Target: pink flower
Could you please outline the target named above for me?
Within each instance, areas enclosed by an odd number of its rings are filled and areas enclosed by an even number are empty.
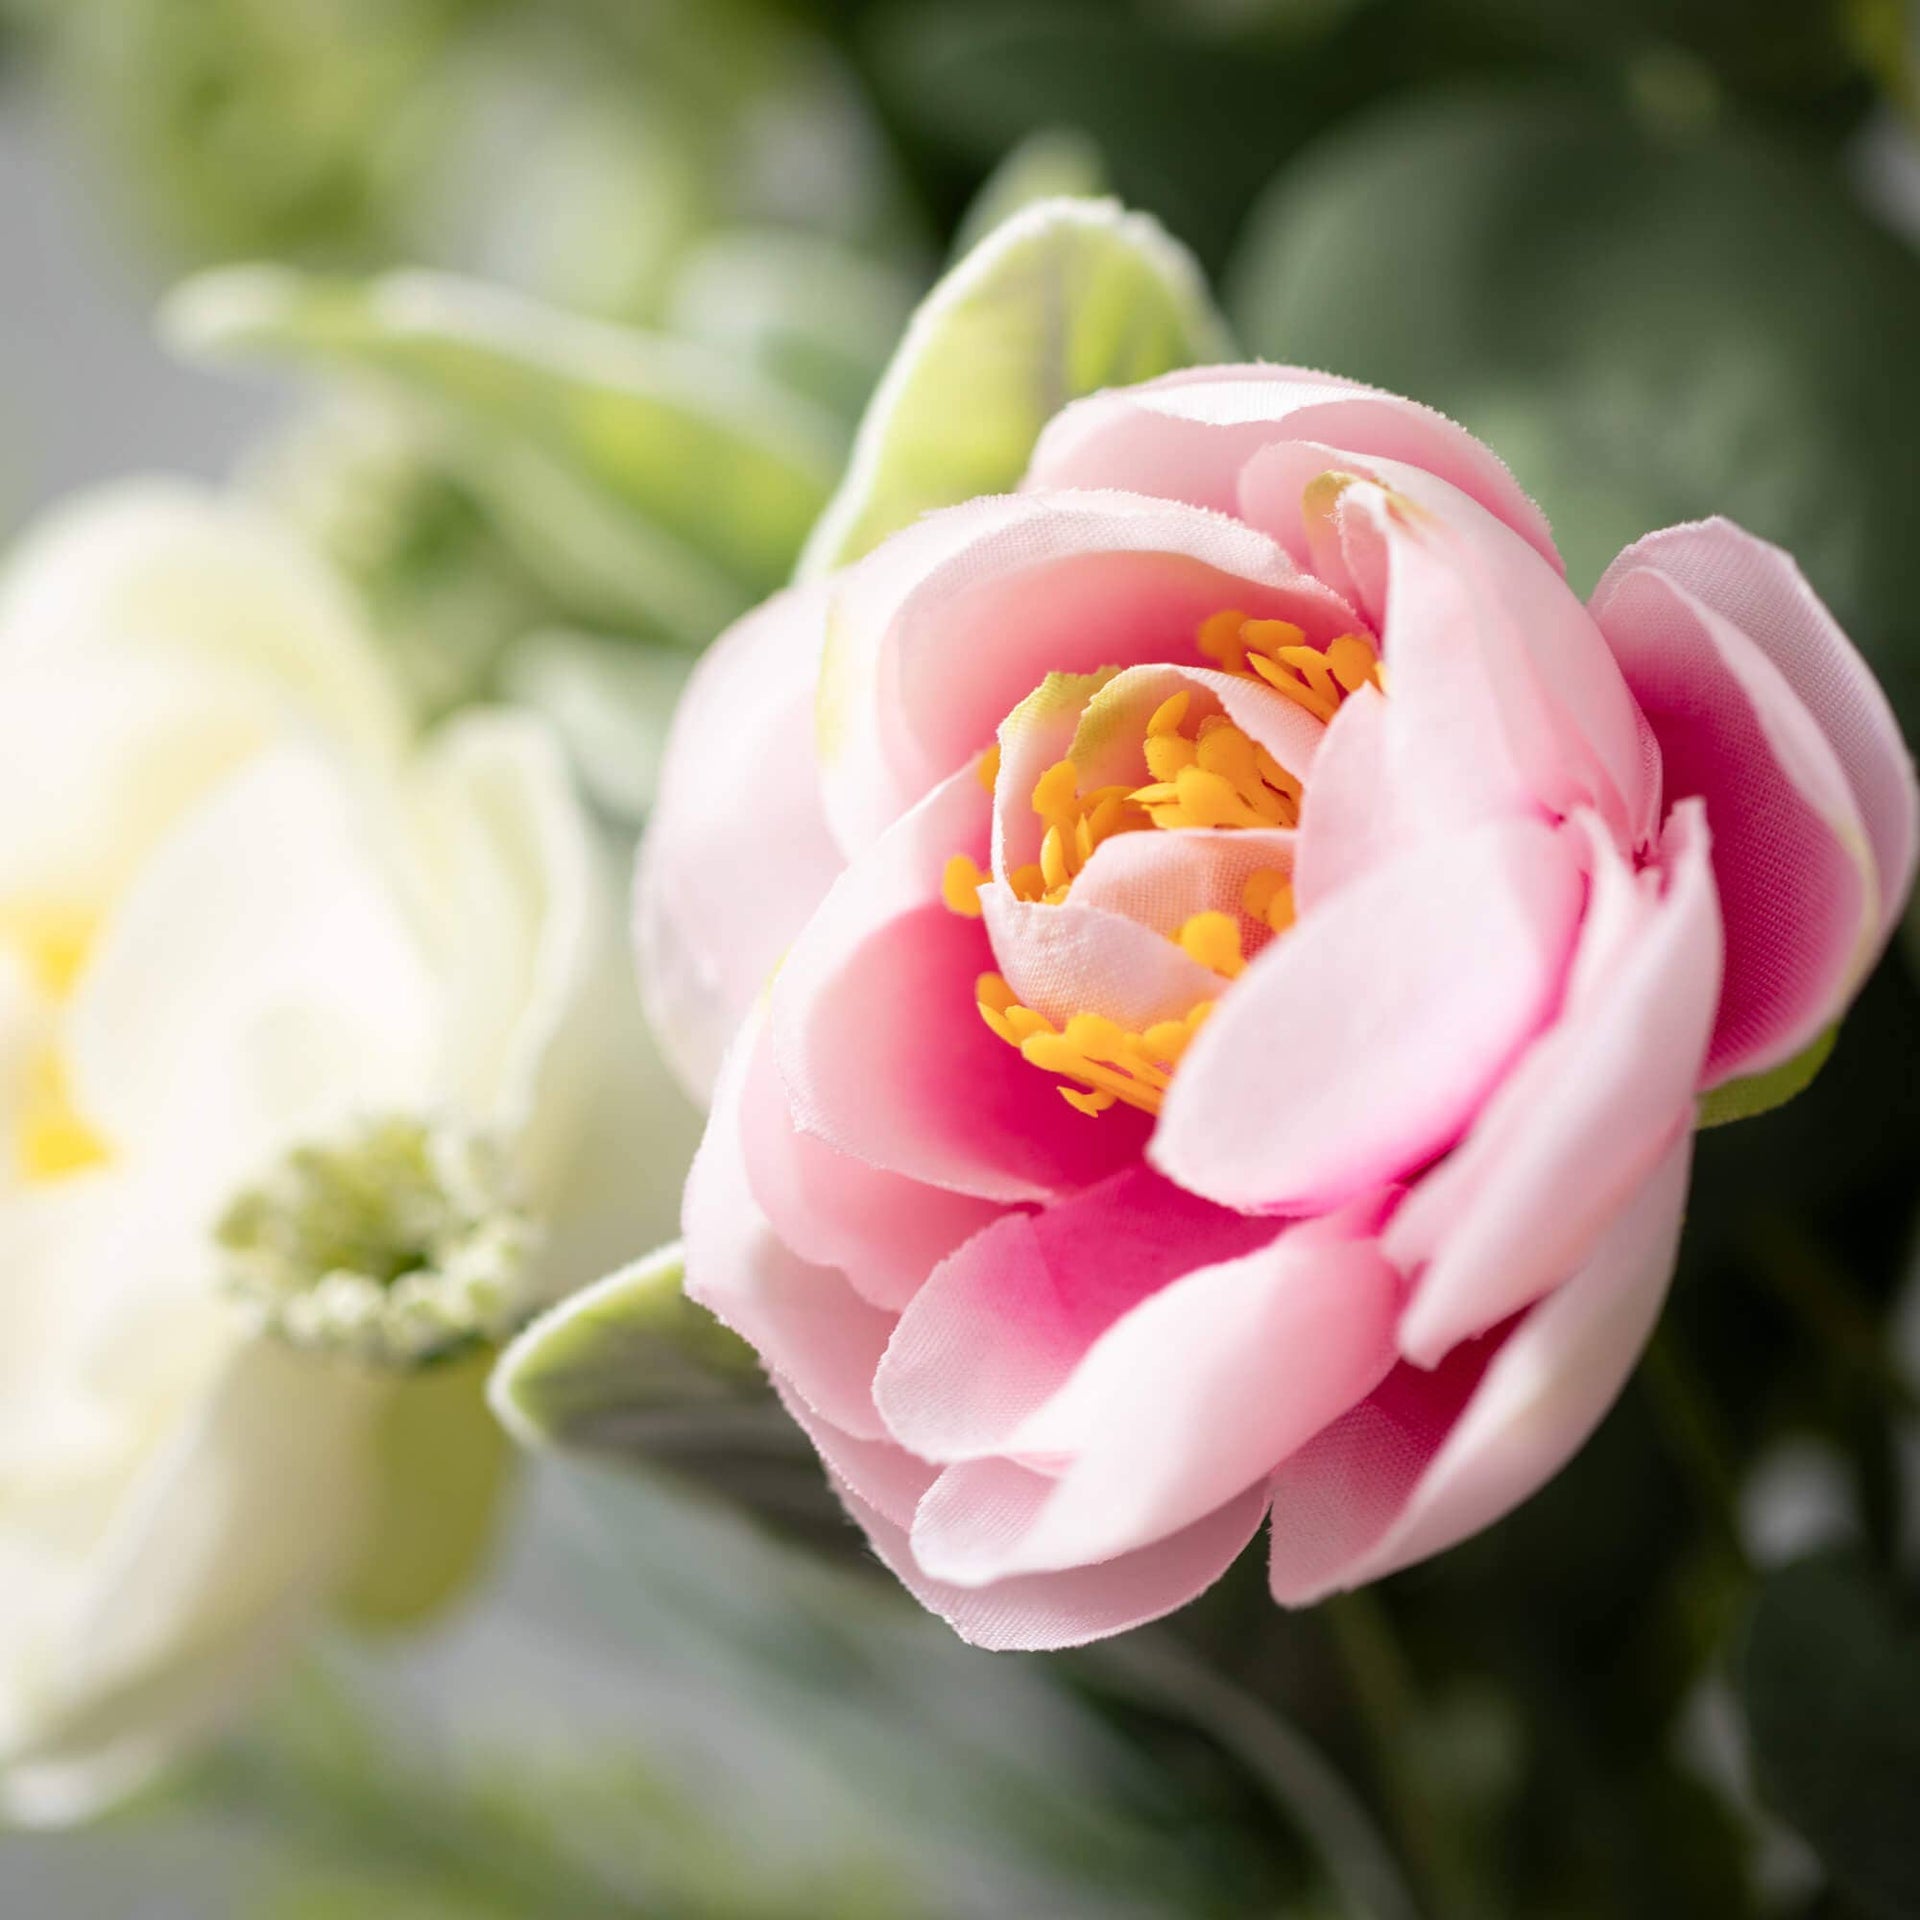
[[[1021,492],[931,514],[840,575],[773,600],[718,643],[680,711],[640,886],[638,939],[655,1014],[690,1072],[719,1079],[685,1204],[688,1290],[755,1345],[882,1559],[966,1638],[992,1647],[1059,1647],[1117,1631],[1182,1604],[1219,1576],[1270,1514],[1273,1594],[1296,1605],[1432,1555],[1502,1515],[1560,1469],[1613,1401],[1650,1332],[1672,1271],[1700,1094],[1791,1061],[1834,1024],[1886,940],[1915,868],[1916,786],[1893,716],[1863,664],[1786,555],[1720,520],[1657,532],[1621,554],[1586,607],[1567,586],[1544,518],[1485,447],[1429,409],[1325,376],[1253,365],[1203,369],[1073,404],[1044,433]]]

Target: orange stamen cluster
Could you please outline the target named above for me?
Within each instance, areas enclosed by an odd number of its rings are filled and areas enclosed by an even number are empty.
[[[1199,1003],[1180,1018],[1159,1022],[1138,1034],[1094,1013],[1076,1013],[1059,1029],[1039,1013],[1019,1004],[1004,977],[990,972],[979,977],[976,991],[980,1016],[999,1037],[1019,1049],[1024,1059],[1041,1069],[1079,1083],[1059,1087],[1060,1095],[1079,1111],[1094,1117],[1120,1102],[1150,1113],[1157,1112],[1175,1066],[1212,1008],[1212,1001]]]
[[[1221,713],[1204,717],[1191,737],[1181,731],[1191,697],[1183,690],[1162,703],[1148,721],[1143,751],[1154,783],[1132,790],[1127,797],[1147,813],[1153,825],[1162,829],[1292,827],[1297,824],[1302,790],[1300,782],[1263,747]]]
[[[1346,696],[1369,684],[1384,690],[1383,671],[1371,642],[1353,632],[1336,638],[1323,650],[1307,643],[1303,629],[1287,621],[1251,618],[1236,610],[1222,610],[1202,624],[1197,639],[1199,650],[1226,671],[1264,684],[1327,723]]]
[[[1191,733],[1183,730],[1192,697],[1183,690],[1165,700],[1148,720],[1141,748],[1151,780],[1144,786],[1108,785],[1082,793],[1073,759],[1056,761],[1037,780],[1030,801],[1044,828],[1038,860],[1013,870],[1007,884],[1022,901],[1062,903],[1099,845],[1119,833],[1153,829],[1293,828],[1298,824],[1303,786],[1267,749],[1220,712],[1203,717]],[[1075,1013],[1062,1028],[1019,1002],[1003,976],[988,972],[976,983],[979,1013],[991,1030],[1033,1064],[1068,1081],[1057,1090],[1077,1110],[1094,1116],[1120,1103],[1156,1113],[1175,1066],[1215,1002],[1200,1001],[1184,1015],[1134,1033],[1100,1014]],[[1263,685],[1327,723],[1347,696],[1368,685],[1384,690],[1384,671],[1370,642],[1356,633],[1339,636],[1323,650],[1308,644],[1301,627],[1228,609],[1209,618],[1197,633],[1198,650],[1227,672]],[[1236,979],[1246,966],[1241,919],[1229,911],[1207,910],[1186,919],[1173,938],[1191,958],[1227,980]],[[1291,879],[1278,869],[1259,869],[1243,883],[1240,914],[1270,935],[1286,932],[1295,914]],[[969,917],[981,916],[980,890],[993,878],[965,854],[955,854],[943,874],[943,897],[950,910]],[[993,792],[1001,765],[997,743],[976,767],[982,786]]]

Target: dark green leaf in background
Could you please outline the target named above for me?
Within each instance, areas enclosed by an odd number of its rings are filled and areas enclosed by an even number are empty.
[[[1252,351],[1373,381],[1436,405],[1494,443],[1549,512],[1575,582],[1585,589],[1617,550],[1646,529],[1719,512],[1790,548],[1901,701],[1911,729],[1920,714],[1920,544],[1911,537],[1920,484],[1920,260],[1870,221],[1835,177],[1741,132],[1713,125],[1661,131],[1557,89],[1439,94],[1347,125],[1286,172],[1256,215],[1228,289],[1229,312]]]
[[[1920,1625],[1902,1614],[1894,1597],[1864,1564],[1841,1557],[1799,1562],[1768,1577],[1751,1617],[1741,1686],[1764,1797],[1813,1844],[1827,1869],[1875,1914],[1901,1920],[1920,1913]]]

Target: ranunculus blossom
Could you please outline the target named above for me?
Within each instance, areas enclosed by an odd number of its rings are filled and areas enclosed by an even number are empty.
[[[606,1072],[623,970],[599,852],[554,743],[530,718],[467,715],[415,748],[384,667],[337,582],[264,514],[181,485],[120,488],[61,510],[21,542],[0,592],[0,1483],[0,1816],[58,1822],[95,1810],[232,1714],[326,1604],[349,1594],[387,1619],[432,1602],[462,1568],[435,1557],[486,1465],[496,1462],[472,1367],[407,1368],[498,1333],[604,1261],[609,1224],[579,1143],[595,1122],[622,1146],[620,1235],[648,1230],[635,1145],[663,1089]],[[463,1381],[473,1415],[449,1425]]]
[[[1651,1330],[1672,1273],[1700,1097],[1793,1061],[1827,1034],[1884,945],[1915,867],[1916,786],[1893,716],[1869,672],[1786,554],[1721,520],[1656,532],[1622,553],[1585,605],[1568,586],[1547,524],[1493,453],[1428,408],[1316,373],[1249,365],[1198,370],[1072,404],[1047,427],[1020,492],[934,512],[837,576],[769,602],[712,651],[682,709],[640,881],[638,940],[655,1015],[690,1075],[718,1078],[684,1213],[688,1289],[755,1345],[883,1561],[970,1640],[1002,1648],[1070,1645],[1163,1614],[1214,1581],[1268,1519],[1274,1596],[1297,1605],[1433,1555],[1505,1513],[1561,1468],[1613,1402]]]

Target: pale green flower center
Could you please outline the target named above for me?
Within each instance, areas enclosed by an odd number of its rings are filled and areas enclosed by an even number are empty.
[[[406,1114],[364,1119],[330,1142],[298,1146],[230,1206],[216,1229],[227,1287],[270,1331],[296,1345],[346,1354],[374,1364],[406,1368],[511,1332],[525,1312],[524,1276],[538,1237],[534,1221],[516,1202],[507,1157],[493,1137]]]

